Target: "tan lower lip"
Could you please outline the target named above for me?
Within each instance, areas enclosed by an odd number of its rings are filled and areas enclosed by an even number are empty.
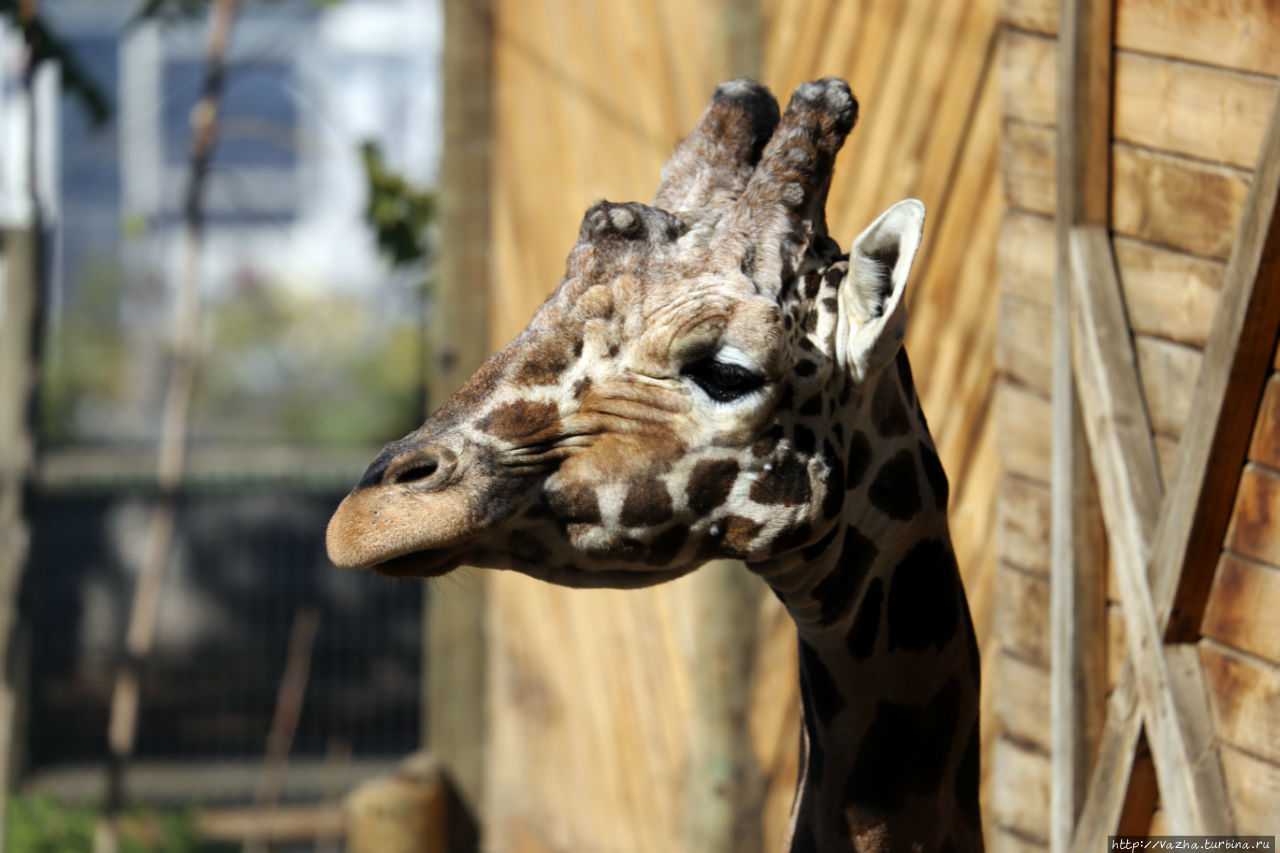
[[[463,563],[463,549],[438,549],[412,553],[394,558],[370,567],[374,572],[388,577],[399,578],[407,577],[428,578],[441,576],[452,571]]]

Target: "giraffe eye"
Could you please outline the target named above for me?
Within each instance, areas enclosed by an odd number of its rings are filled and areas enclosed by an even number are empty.
[[[681,370],[681,375],[689,378],[713,400],[722,403],[730,402],[741,398],[761,388],[765,383],[764,378],[744,366],[733,363],[718,361],[713,358],[705,358],[687,365]]]

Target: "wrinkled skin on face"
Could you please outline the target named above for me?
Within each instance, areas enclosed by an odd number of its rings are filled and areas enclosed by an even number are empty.
[[[856,118],[856,103],[842,81],[826,80],[799,88],[781,121],[768,90],[742,80],[723,85],[690,136],[675,149],[653,205],[599,203],[587,211],[561,283],[521,335],[494,356],[417,431],[385,448],[335,514],[328,529],[329,556],[342,568],[371,568],[390,575],[433,576],[463,564],[512,569],[566,585],[630,587],[666,581],[718,556],[758,561],[808,545],[828,531],[840,515],[842,449],[795,425],[798,417],[826,417],[854,382],[839,340],[851,324],[865,324],[839,295],[848,285],[848,263],[827,233],[823,211],[835,155]]]

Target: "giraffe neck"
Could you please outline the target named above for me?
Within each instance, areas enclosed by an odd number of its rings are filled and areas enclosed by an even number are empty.
[[[975,639],[948,532],[946,481],[916,401],[905,354],[885,370],[869,395],[854,395],[835,422],[868,426],[843,438],[848,464],[844,475],[846,494],[841,520],[820,541],[772,562],[754,566],[788,607],[798,631],[803,719],[801,773],[792,813],[788,851],[980,850],[982,845],[977,810],[978,753],[977,718],[979,673]]]

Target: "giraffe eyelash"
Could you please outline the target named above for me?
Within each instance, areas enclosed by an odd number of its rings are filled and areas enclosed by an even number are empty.
[[[716,403],[730,403],[752,394],[764,386],[766,380],[754,371],[740,364],[709,358],[705,358],[686,365],[681,371],[681,375],[688,378]]]

